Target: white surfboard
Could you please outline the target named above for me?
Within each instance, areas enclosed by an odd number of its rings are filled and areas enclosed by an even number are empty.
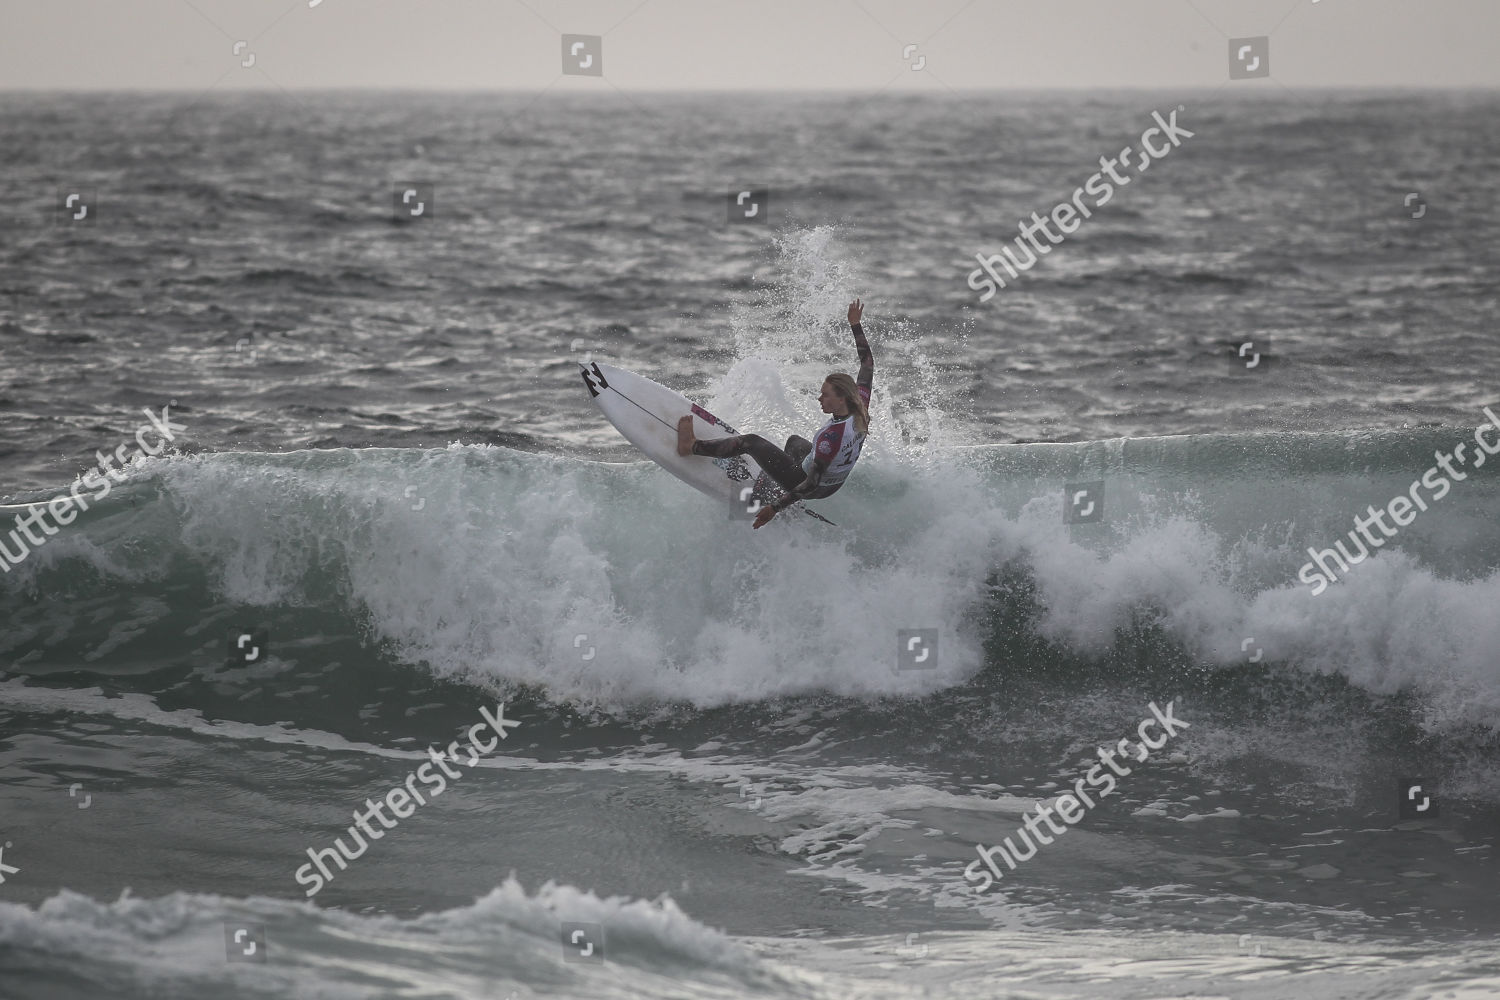
[[[702,439],[715,439],[738,434],[735,429],[677,392],[637,373],[594,361],[588,365],[579,364],[584,384],[607,418],[624,437],[664,469],[711,498],[744,506],[748,515],[756,511],[761,501],[774,502],[786,493],[749,455],[720,458],[677,455],[677,422],[683,415],[692,414],[695,437]],[[830,524],[826,519],[798,503],[792,507]]]

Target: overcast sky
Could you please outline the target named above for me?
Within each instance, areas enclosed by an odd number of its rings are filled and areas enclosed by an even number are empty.
[[[1500,0],[762,0],[122,0],[0,0],[0,89],[178,89],[195,92],[271,88],[428,88],[557,90],[850,89],[940,93],[973,88],[1215,87],[1229,80],[1230,39],[1269,36],[1270,78],[1236,80],[1236,87],[1500,87]],[[563,34],[603,36],[597,63],[604,75],[563,75]],[[592,54],[587,45],[578,52],[580,64]]]

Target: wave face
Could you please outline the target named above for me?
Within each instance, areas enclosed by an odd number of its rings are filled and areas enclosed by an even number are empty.
[[[1500,600],[1500,533],[1494,465],[1475,471],[1337,583],[1316,596],[1297,576],[1308,551],[1345,539],[1355,515],[1407,492],[1436,449],[1448,450],[1468,432],[1428,428],[1388,433],[1219,435],[903,453],[871,444],[851,485],[821,506],[844,527],[783,519],[755,532],[649,464],[604,464],[483,446],[424,451],[384,449],[171,457],[138,463],[128,482],[0,578],[0,606],[11,623],[5,653],[34,671],[47,666],[125,674],[200,655],[206,627],[237,616],[269,630],[274,649],[377,641],[383,656],[439,675],[537,691],[545,701],[622,712],[667,701],[705,708],[820,692],[866,700],[959,687],[985,675],[1053,676],[1161,657],[1163,670],[1263,671],[1268,664],[1337,678],[1372,696],[1411,696],[1430,731],[1496,725],[1500,715],[1500,626],[1485,612]],[[1104,482],[1103,521],[1064,524],[1063,485]],[[936,629],[937,657],[930,669],[898,669],[897,629]]]

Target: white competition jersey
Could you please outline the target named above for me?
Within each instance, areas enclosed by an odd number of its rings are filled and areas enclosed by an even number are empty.
[[[844,482],[859,456],[865,436],[855,429],[853,415],[845,417],[831,417],[819,430],[813,442],[813,448],[802,463],[803,472],[810,475],[813,471],[815,460],[820,458],[829,464],[814,495],[820,497],[829,495]],[[861,386],[859,391],[868,404],[867,390]]]

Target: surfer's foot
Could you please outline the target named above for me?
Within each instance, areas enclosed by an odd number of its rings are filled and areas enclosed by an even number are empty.
[[[681,417],[678,424],[678,443],[677,450],[679,455],[684,456],[691,455],[695,438],[692,428],[692,414]]]

